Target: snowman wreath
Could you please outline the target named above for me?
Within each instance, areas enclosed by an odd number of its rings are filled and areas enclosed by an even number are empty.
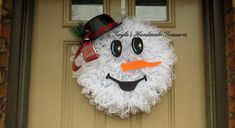
[[[77,83],[82,86],[82,94],[86,95],[89,99],[91,104],[96,106],[97,109],[104,112],[109,115],[117,115],[122,118],[127,118],[131,114],[135,114],[138,112],[150,113],[152,106],[160,102],[161,96],[165,94],[172,84],[172,82],[175,77],[173,70],[173,66],[176,59],[175,52],[170,40],[163,36],[143,36],[141,37],[129,35],[121,38],[116,36],[118,32],[124,32],[129,31],[133,32],[137,31],[159,33],[160,29],[150,25],[150,23],[142,21],[139,19],[130,17],[125,19],[120,23],[116,23],[109,15],[101,14],[91,19],[82,27],[85,34],[81,34],[81,30],[73,32],[82,35],[83,39],[80,46],[74,46],[72,50],[74,54],[71,58],[73,70],[73,77],[77,79]]]

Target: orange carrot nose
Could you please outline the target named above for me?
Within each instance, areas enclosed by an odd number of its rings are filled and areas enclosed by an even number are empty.
[[[140,69],[140,68],[153,67],[157,66],[162,63],[160,62],[162,61],[152,62],[147,62],[143,60],[137,60],[139,61],[134,61],[121,64],[121,67],[123,72],[131,70]]]

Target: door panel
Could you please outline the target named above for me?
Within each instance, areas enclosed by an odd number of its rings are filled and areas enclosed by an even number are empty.
[[[76,44],[76,39],[72,35],[67,28],[62,28],[62,14],[63,0],[35,0],[35,12],[33,34],[32,57],[30,89],[29,106],[29,114],[28,127],[31,128],[121,128],[205,128],[205,111],[204,78],[203,43],[202,12],[200,0],[175,0],[176,28],[163,28],[162,31],[169,31],[181,33],[187,33],[187,37],[181,38],[172,38],[178,59],[175,66],[176,79],[173,86],[166,95],[161,98],[161,103],[153,107],[151,114],[141,114],[133,115],[129,118],[124,120],[117,117],[110,117],[95,109],[95,107],[89,104],[89,100],[81,93],[81,86],[78,86],[72,76],[71,64],[69,58],[71,55],[71,47]],[[117,10],[110,9],[111,15],[118,18]],[[120,4],[115,4],[114,0],[110,0],[110,4],[115,9]]]

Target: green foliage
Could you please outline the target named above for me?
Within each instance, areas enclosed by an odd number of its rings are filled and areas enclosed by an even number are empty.
[[[75,37],[80,38],[84,38],[85,34],[84,25],[85,25],[83,22],[81,23],[77,26],[70,29],[71,32]]]

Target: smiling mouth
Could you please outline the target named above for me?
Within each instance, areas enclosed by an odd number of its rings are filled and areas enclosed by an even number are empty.
[[[139,82],[143,80],[147,81],[147,78],[145,74],[144,77],[139,79],[135,81],[120,81],[116,79],[111,76],[110,76],[109,72],[106,77],[106,79],[110,79],[115,82],[118,83],[119,87],[123,90],[126,91],[130,91],[134,90]]]

